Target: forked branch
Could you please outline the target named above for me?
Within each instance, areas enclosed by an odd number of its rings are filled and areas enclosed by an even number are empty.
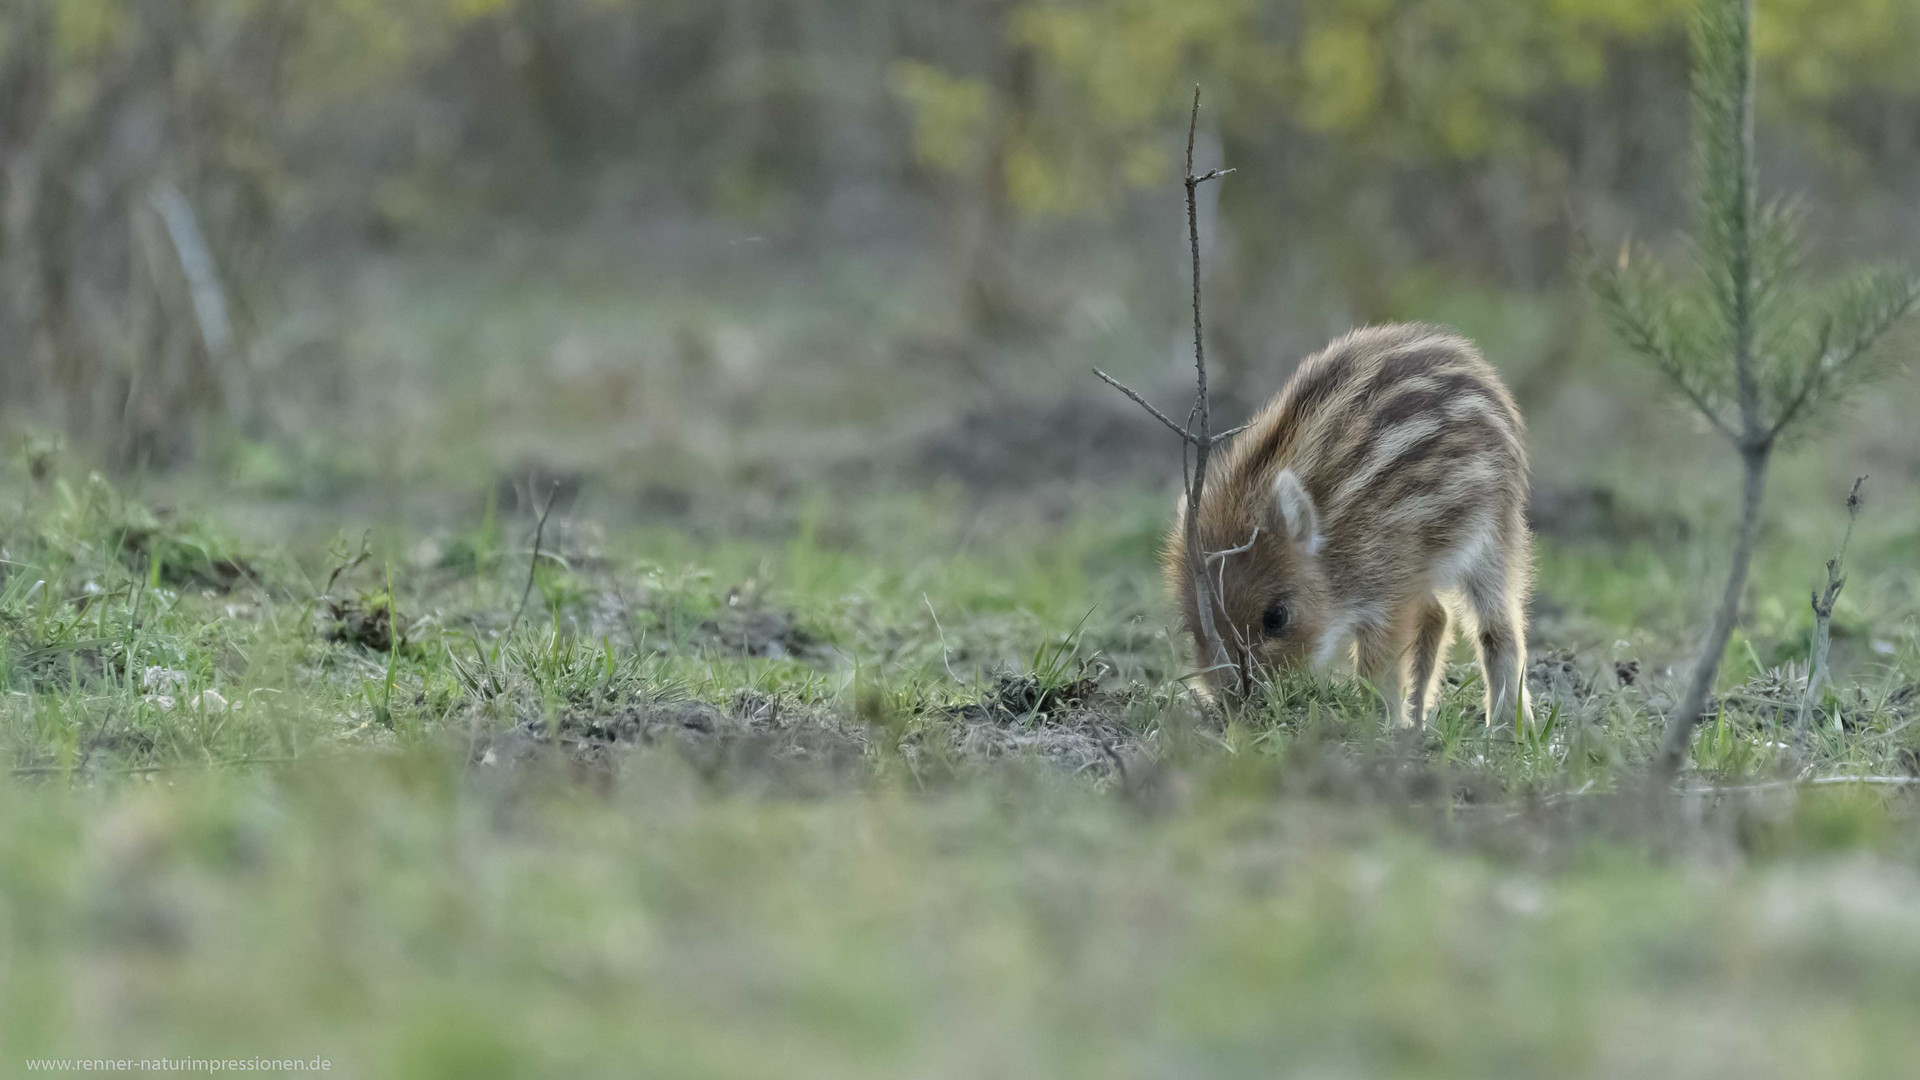
[[[1196,85],[1191,109],[1186,151],[1184,184],[1192,271],[1191,285],[1196,394],[1185,426],[1172,420],[1129,387],[1096,368],[1093,373],[1135,402],[1181,438],[1183,445],[1183,488],[1186,498],[1184,525],[1188,570],[1199,615],[1201,633],[1210,654],[1210,668],[1234,669],[1214,622],[1215,598],[1198,538],[1197,512],[1204,490],[1209,459],[1215,446],[1243,430],[1244,426],[1217,433],[1212,432],[1203,329],[1200,251],[1196,189],[1236,170],[1215,168],[1199,175],[1194,172],[1194,154],[1201,89]],[[1191,466],[1187,465],[1186,449],[1192,448]]]
[[[547,498],[540,512],[535,530],[527,577],[521,597],[502,640],[509,640],[523,614],[535,582],[546,525],[559,493],[559,483],[555,482],[550,488]],[[529,496],[531,493],[531,481],[529,481]]]
[[[1808,726],[1823,687],[1828,678],[1831,618],[1837,599],[1847,580],[1842,567],[1861,506],[1861,487],[1867,477],[1863,475],[1855,479],[1846,503],[1848,519],[1837,554],[1826,562],[1827,582],[1824,592],[1816,591],[1811,594],[1811,605],[1815,618],[1814,635],[1808,670],[1807,682],[1796,726],[1803,730]]]

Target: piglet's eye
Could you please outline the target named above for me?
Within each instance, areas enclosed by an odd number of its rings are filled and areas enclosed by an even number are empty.
[[[1267,608],[1262,619],[1262,633],[1268,637],[1279,637],[1284,633],[1288,623],[1289,614],[1284,604],[1275,603]]]

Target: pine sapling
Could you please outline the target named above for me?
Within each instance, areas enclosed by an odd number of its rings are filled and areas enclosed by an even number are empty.
[[[1741,508],[1728,578],[1678,710],[1670,717],[1657,767],[1667,778],[1678,774],[1686,759],[1694,729],[1704,714],[1737,616],[1759,530],[1766,477],[1772,454],[1786,439],[1814,428],[1819,417],[1839,407],[1852,392],[1885,373],[1891,364],[1882,339],[1920,303],[1920,279],[1904,268],[1870,268],[1827,283],[1808,280],[1797,212],[1790,202],[1759,202],[1754,154],[1753,0],[1701,0],[1691,23],[1693,133],[1697,158],[1695,222],[1684,265],[1668,268],[1627,247],[1612,266],[1595,266],[1590,284],[1624,342],[1667,378],[1678,395],[1733,447],[1742,465]]]

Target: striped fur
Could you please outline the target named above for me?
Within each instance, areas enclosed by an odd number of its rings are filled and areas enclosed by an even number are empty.
[[[1487,719],[1506,721],[1527,707],[1524,612],[1531,585],[1531,540],[1524,518],[1529,483],[1523,420],[1494,370],[1468,340],[1429,325],[1400,324],[1355,330],[1301,363],[1285,387],[1214,460],[1199,511],[1200,562],[1221,596],[1213,618],[1234,670],[1219,669],[1199,644],[1200,661],[1223,690],[1258,683],[1263,675],[1301,663],[1324,665],[1349,656],[1382,693],[1395,723],[1422,725],[1435,691],[1454,624],[1469,626],[1485,677]],[[1167,579],[1197,644],[1203,631],[1187,560],[1183,504],[1164,556]]]

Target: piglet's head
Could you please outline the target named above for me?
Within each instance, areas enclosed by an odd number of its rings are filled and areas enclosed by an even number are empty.
[[[1190,544],[1186,520],[1189,510],[1184,496],[1164,551],[1163,565],[1169,589],[1178,603],[1206,685],[1226,697],[1244,697],[1282,671],[1319,659],[1313,654],[1330,621],[1332,604],[1326,578],[1321,520],[1314,499],[1292,469],[1282,468],[1262,482],[1224,483],[1203,493],[1195,531],[1198,544]]]

